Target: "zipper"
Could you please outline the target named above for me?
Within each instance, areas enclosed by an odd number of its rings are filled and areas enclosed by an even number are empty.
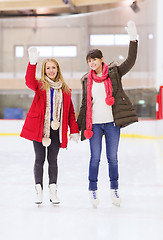
[[[41,92],[43,97],[44,107],[44,113],[43,117],[45,118],[46,109],[45,102],[44,94],[42,88],[40,87]],[[43,129],[42,130],[42,139],[43,137]],[[44,118],[43,120],[43,126],[44,128]]]
[[[46,112],[45,101],[44,94],[42,89],[40,85],[40,89],[43,97],[44,105],[44,116]]]

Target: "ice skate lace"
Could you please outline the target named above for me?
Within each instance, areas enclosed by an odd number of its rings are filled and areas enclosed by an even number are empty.
[[[92,192],[93,199],[96,199],[97,198],[96,193],[97,192],[93,191]]]
[[[119,198],[119,196],[116,188],[114,191],[116,198]]]

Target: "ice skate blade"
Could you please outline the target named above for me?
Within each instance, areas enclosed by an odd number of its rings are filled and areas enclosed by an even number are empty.
[[[59,206],[60,204],[60,202],[54,202],[56,203],[52,202],[51,204],[55,206]]]
[[[114,203],[112,202],[113,205],[117,207],[120,207],[120,203]]]
[[[42,202],[35,202],[36,206],[38,206],[38,207],[42,205]]]
[[[93,207],[93,208],[97,208],[98,204],[99,206],[99,201],[95,203],[91,201],[91,203]]]
[[[91,205],[94,206],[92,207],[96,209],[97,207],[97,205]]]
[[[60,203],[60,201],[54,202],[50,199],[51,204],[54,205],[58,206]]]

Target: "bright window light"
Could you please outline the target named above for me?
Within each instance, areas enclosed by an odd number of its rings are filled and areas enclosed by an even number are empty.
[[[24,46],[16,46],[15,49],[15,55],[17,58],[21,58],[24,57]]]
[[[154,35],[151,33],[148,34],[148,39],[150,39],[150,40],[154,38]]]
[[[141,105],[145,104],[145,100],[140,100],[137,102]]]
[[[39,52],[39,56],[42,57],[76,57],[77,55],[77,47],[75,46],[33,46],[31,47],[35,47],[37,48]]]
[[[94,35],[90,35],[90,45],[102,46],[113,45],[114,45],[114,35],[112,34],[92,34]]]
[[[39,52],[39,56],[42,57],[52,57],[52,52],[53,54],[52,50],[52,46],[33,46],[31,47],[36,47]]]
[[[119,59],[122,60],[124,59],[124,56],[123,55],[119,55]]]
[[[129,35],[127,34],[116,34],[115,37],[115,45],[128,45],[130,40],[129,37]]]
[[[75,46],[54,46],[53,49],[53,56],[56,57],[76,57],[77,55],[77,47]]]

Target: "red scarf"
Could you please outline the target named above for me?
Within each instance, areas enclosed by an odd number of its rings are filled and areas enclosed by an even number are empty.
[[[110,106],[114,104],[114,97],[112,97],[112,84],[108,74],[108,65],[105,63],[103,63],[102,76],[100,77],[97,76],[94,70],[90,70],[87,81],[87,104],[86,121],[86,129],[84,132],[85,137],[88,139],[92,137],[93,136],[92,125],[92,88],[93,80],[98,83],[103,82],[104,82],[106,95],[105,101],[107,105],[111,105]]]

